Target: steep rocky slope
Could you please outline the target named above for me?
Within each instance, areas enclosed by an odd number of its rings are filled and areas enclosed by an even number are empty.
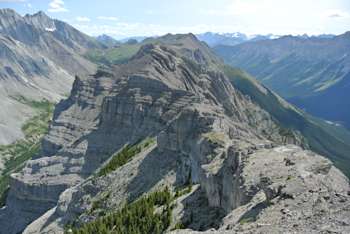
[[[347,52],[350,48],[350,32],[341,35],[329,38],[311,37],[303,38],[290,36],[286,36],[273,40],[266,40],[246,43],[232,47],[228,46],[219,46],[215,47],[215,51],[219,55],[229,64],[233,66],[240,67],[250,73],[267,86],[294,104],[312,114],[332,121],[341,123],[349,127],[350,112],[348,106],[349,92],[347,92],[349,86],[350,62],[349,56]]]
[[[261,107],[270,113],[274,119],[282,128],[280,129],[281,133],[288,135],[291,130],[300,132],[305,138],[310,149],[329,158],[348,176],[350,175],[349,165],[350,139],[350,132],[343,127],[321,119],[316,118],[293,106],[288,103],[281,98],[274,92],[265,87],[244,71],[225,65],[220,65],[220,69],[224,72],[231,82],[239,91],[248,96]],[[162,37],[161,39],[153,38],[146,39],[141,43],[133,45],[128,45],[124,44],[116,48],[99,50],[99,53],[95,50],[89,52],[87,57],[97,63],[101,63],[106,65],[123,63],[132,57],[143,44],[152,43],[162,40],[164,43],[167,37]],[[206,47],[206,54],[212,53]],[[217,64],[222,63],[216,59]],[[317,38],[323,38],[322,35]],[[301,39],[304,37],[298,37]],[[343,111],[346,112],[345,108]]]
[[[308,222],[322,222],[321,212],[330,214],[326,224],[330,225],[329,231],[335,224],[340,231],[347,232],[348,210],[342,209],[350,204],[348,194],[349,186],[347,178],[326,159],[300,147],[309,147],[300,132],[291,130],[285,135],[277,120],[247,96],[238,91],[223,72],[221,61],[211,54],[210,49],[191,35],[167,35],[144,46],[126,63],[99,70],[95,75],[77,77],[69,98],[60,102],[56,108],[49,133],[42,143],[43,149],[40,155],[29,162],[21,172],[12,175],[11,187],[6,204],[0,211],[0,233],[15,233],[24,230],[24,233],[62,233],[67,225],[79,226],[121,208],[123,204],[133,202],[143,195],[167,187],[175,193],[172,208],[166,208],[174,214],[167,230],[178,227],[202,231],[212,228],[238,230],[266,230],[265,223],[276,230],[285,230],[292,227],[301,232],[307,232],[311,228]],[[138,148],[122,163],[117,159],[122,157],[126,144]],[[174,190],[192,184],[187,192],[179,193]],[[315,210],[318,204],[322,204],[322,210]],[[315,230],[322,230],[322,226],[315,226]],[[342,221],[346,227],[337,224]]]
[[[281,98],[275,93],[262,85],[252,77],[244,71],[227,66],[225,66],[223,70],[230,80],[234,87],[236,87],[239,91],[248,96],[261,107],[270,113],[277,122],[283,127],[282,132],[288,135],[289,130],[293,129],[300,132],[305,138],[311,150],[327,157],[333,161],[337,167],[341,169],[349,178],[350,174],[349,163],[350,141],[350,132],[343,127],[335,125],[321,119],[316,118],[293,106]]]
[[[4,111],[0,115],[0,144],[7,144],[22,137],[21,127],[25,120],[32,116],[34,112],[28,107],[15,100],[19,96],[23,96],[29,99],[38,100],[43,98],[53,101],[58,101],[65,95],[69,93],[75,75],[80,74],[84,75],[89,74],[95,70],[95,65],[80,56],[89,48],[100,48],[101,46],[95,40],[76,30],[70,26],[60,21],[51,19],[42,12],[31,15],[21,16],[11,9],[0,9],[0,95],[1,99],[0,104]]]
[[[16,41],[9,37],[0,35],[0,58],[1,62],[0,67],[0,104],[3,109],[0,115],[1,124],[0,127],[0,144],[9,143],[23,136],[21,128],[25,120],[29,118],[33,112],[29,107],[15,100],[18,96],[23,96],[29,99],[37,99],[46,98],[52,101],[58,101],[63,95],[69,92],[74,77],[66,71],[59,67],[53,62],[23,43]]]

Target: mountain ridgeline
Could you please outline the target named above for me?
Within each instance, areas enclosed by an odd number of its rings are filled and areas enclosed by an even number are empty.
[[[328,120],[333,122],[328,124],[341,124],[349,128],[350,126],[350,109],[347,101],[350,98],[348,90],[350,82],[350,57],[348,53],[350,49],[350,32],[341,35],[332,37],[309,37],[303,38],[291,36],[286,36],[273,40],[265,40],[253,42],[249,42],[231,47],[219,45],[214,48],[217,54],[221,57],[229,64],[233,66],[239,67],[247,71],[267,86],[292,103],[311,114]]]
[[[218,233],[225,231],[248,233],[252,230],[259,232],[284,232],[297,225],[301,233],[321,228],[321,223],[330,227],[339,220],[347,220],[349,216],[346,210],[339,211],[339,207],[350,204],[348,180],[330,161],[306,149],[313,146],[313,132],[304,132],[294,120],[303,121],[310,129],[322,129],[317,125],[313,125],[306,116],[272,92],[241,71],[226,66],[214,55],[209,47],[197,40],[194,35],[170,35],[148,40],[136,52],[121,64],[103,66],[93,75],[76,76],[70,96],[57,105],[49,131],[43,140],[41,153],[27,163],[21,171],[11,175],[11,185],[4,208],[0,210],[1,233],[36,233],[55,232],[92,233],[97,230],[107,234],[117,228],[122,233],[140,232],[161,233],[167,232],[190,233],[190,229],[200,232],[215,228]],[[312,197],[321,189],[329,199],[320,201],[328,212],[315,211]],[[290,211],[300,216],[299,220],[291,219]],[[281,214],[280,209],[288,205],[291,209]],[[337,226],[338,230],[347,231],[347,226]],[[257,225],[268,222],[269,226]]]
[[[196,36],[199,40],[204,42],[208,44],[208,45],[212,47],[220,45],[231,46],[237,45],[245,42],[252,41],[257,41],[271,39],[277,38],[280,36],[271,34],[263,35],[259,35],[247,36],[246,34],[238,32],[232,33],[221,33],[205,32],[207,33],[197,34]]]
[[[0,115],[1,122],[0,127],[0,144],[8,144],[25,137],[20,127],[36,112],[31,108],[18,101],[18,97],[22,96],[27,99],[39,101],[45,99],[52,102],[56,102],[69,93],[75,75],[80,74],[89,74],[95,71],[96,65],[87,60],[82,56],[87,49],[98,48],[104,47],[94,39],[80,32],[64,22],[50,18],[42,12],[31,15],[22,16],[10,9],[0,9],[0,100],[0,104],[3,110]]]
[[[350,205],[349,181],[343,172],[349,173],[349,133],[306,114],[287,102],[243,71],[224,64],[205,43],[200,42],[193,34],[167,35],[136,42],[112,45],[109,38],[92,39],[63,22],[50,19],[42,13],[22,17],[10,10],[2,10],[7,17],[2,17],[0,28],[12,45],[11,52],[24,48],[31,50],[36,49],[56,66],[65,69],[68,61],[72,64],[65,71],[75,77],[69,96],[56,105],[48,131],[41,142],[39,152],[7,177],[10,185],[4,196],[4,205],[0,210],[0,234],[33,233],[174,233],[284,233],[294,230],[298,233],[332,232],[349,233],[350,211],[343,208]],[[26,35],[26,30],[31,30],[35,40]],[[47,121],[51,113],[45,113],[43,120]],[[6,79],[11,80],[15,75],[6,74]],[[8,97],[22,102],[27,99]]]
[[[118,41],[110,36],[109,36],[105,34],[101,35],[100,35],[96,37],[96,40],[101,43],[107,47],[113,47],[121,45],[121,42]]]

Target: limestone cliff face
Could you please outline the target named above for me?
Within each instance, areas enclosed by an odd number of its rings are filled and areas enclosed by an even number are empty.
[[[349,229],[349,184],[348,179],[326,159],[309,151],[305,151],[293,145],[287,145],[278,147],[259,149],[248,155],[239,157],[238,169],[239,173],[230,174],[227,170],[225,175],[230,175],[223,180],[226,184],[232,183],[232,178],[238,178],[240,182],[239,187],[230,190],[229,194],[238,196],[241,200],[237,204],[238,206],[225,213],[216,229],[211,229],[201,232],[188,229],[174,231],[170,233],[177,234],[204,233],[209,234],[250,233],[349,233]],[[184,211],[182,218],[185,222],[189,217]],[[189,203],[184,202],[183,207],[190,206]],[[230,165],[237,166],[236,162]]]
[[[23,230],[27,233],[53,232],[62,234],[64,225],[73,222],[86,222],[99,216],[92,208],[94,201],[109,194],[102,207],[106,210],[119,207],[126,201],[131,201],[146,193],[165,185],[172,187],[185,184],[191,181],[196,184],[194,192],[179,202],[176,216],[186,221],[192,211],[197,212],[189,227],[195,230],[203,230],[215,227],[236,228],[237,220],[229,219],[231,212],[241,211],[241,217],[254,205],[277,198],[290,198],[308,183],[304,177],[336,174],[336,183],[324,185],[332,191],[348,190],[347,180],[327,161],[318,156],[313,156],[296,146],[276,147],[290,141],[301,145],[303,140],[296,134],[288,139],[280,135],[279,127],[269,114],[235,89],[220,69],[220,63],[205,45],[198,42],[193,35],[167,35],[154,44],[145,45],[128,63],[98,71],[95,75],[76,78],[70,97],[57,106],[49,133],[45,138],[41,155],[30,161],[22,171],[12,176],[11,188],[6,207],[0,210],[1,233],[15,233]],[[133,144],[147,137],[156,137],[156,144],[138,154],[130,161],[110,174],[101,177],[93,174],[109,158],[126,144]],[[289,184],[289,174],[299,179],[290,192],[284,190],[283,184]],[[292,166],[293,173],[281,166],[284,159]],[[301,155],[300,160],[286,159],[287,155]],[[34,203],[36,208],[29,209]]]

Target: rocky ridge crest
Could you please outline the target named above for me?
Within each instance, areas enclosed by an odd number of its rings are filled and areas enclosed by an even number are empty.
[[[229,80],[220,70],[220,60],[211,54],[210,49],[191,35],[167,35],[156,42],[144,46],[128,63],[100,70],[92,76],[83,76],[75,80],[70,97],[57,105],[49,133],[45,138],[41,155],[30,161],[20,173],[13,174],[11,187],[6,206],[0,210],[0,224],[4,233],[15,233],[23,230],[27,233],[47,232],[62,233],[66,224],[87,222],[96,218],[100,214],[92,209],[94,202],[108,194],[101,209],[118,209],[125,201],[132,201],[145,194],[165,186],[173,188],[192,182],[195,186],[191,193],[178,198],[173,223],[181,222],[186,223],[188,228],[199,231],[217,228],[216,232],[223,230],[267,230],[260,223],[260,218],[277,230],[287,229],[298,223],[300,232],[308,230],[307,221],[291,218],[280,218],[280,207],[289,206],[288,210],[298,212],[305,217],[304,210],[313,212],[318,196],[327,207],[326,212],[338,212],[340,205],[350,204],[347,192],[349,188],[347,179],[326,159],[299,147],[307,147],[299,134],[295,133],[288,137],[281,135],[279,126],[269,114],[233,87]],[[103,176],[96,174],[109,158],[127,144],[134,144],[148,137],[156,139],[156,144],[137,154],[127,163],[113,172]],[[347,222],[346,209],[328,221],[331,226],[341,221]],[[243,223],[245,216],[255,218],[248,223]],[[322,216],[309,216],[321,223]],[[347,231],[346,227],[338,227],[342,231]],[[329,202],[328,196],[334,203]],[[301,200],[306,204],[300,205]]]

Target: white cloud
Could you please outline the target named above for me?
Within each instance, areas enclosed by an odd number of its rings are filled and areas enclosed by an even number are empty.
[[[51,12],[65,12],[69,11],[64,7],[64,1],[62,0],[53,0],[49,3],[49,7],[48,11]]]
[[[215,16],[232,16],[247,15],[251,15],[266,11],[267,10],[272,9],[266,2],[262,3],[254,2],[256,1],[242,0],[234,0],[228,5],[223,8],[219,9],[202,9],[200,12],[203,14]]]
[[[170,9],[150,9],[144,8],[141,12],[152,16],[147,16],[147,20],[143,21],[144,18],[139,16],[135,17],[136,22],[124,21],[115,13],[105,14],[101,13],[95,17],[88,15],[91,20],[89,23],[72,20],[76,27],[88,34],[95,36],[105,33],[117,38],[143,35],[147,36],[158,35],[162,35],[169,32],[174,33],[188,33],[186,32],[201,33],[206,31],[219,32],[241,32],[249,35],[254,34],[267,34],[284,35],[291,34],[296,35],[306,33],[310,35],[315,35],[325,33],[338,34],[350,29],[350,7],[341,5],[339,1],[350,1],[348,0],[321,0],[315,3],[315,1],[295,0],[286,1],[276,0],[217,0],[223,4],[210,3],[201,5],[200,10],[195,12],[187,11],[181,12],[181,19],[176,19],[156,20],[166,16],[162,13]],[[180,10],[172,6],[174,12]]]
[[[327,11],[326,10],[325,14],[327,17],[332,18],[346,18],[350,17],[350,14],[347,12],[342,10],[336,9],[332,9]]]
[[[283,35],[286,34],[300,34],[307,33],[311,35],[326,33],[332,33],[337,34],[341,33],[349,28],[350,24],[348,20],[350,17],[350,8],[343,6],[342,2],[347,2],[350,0],[320,0],[315,3],[315,1],[295,0],[291,1],[271,0],[227,0],[225,4],[217,5],[210,7],[203,6],[199,12],[202,17],[213,18],[213,22],[217,24],[234,22],[243,27],[243,32],[247,34],[266,34],[270,33]],[[321,31],[320,25],[325,28]],[[339,21],[344,19],[343,24]],[[328,10],[330,9],[338,9],[336,10]]]
[[[114,21],[118,21],[118,18],[117,17],[109,16],[98,16],[97,19],[102,20]]]
[[[90,18],[86,17],[78,16],[80,17],[76,17],[76,20],[80,22],[90,22],[91,21]]]
[[[212,25],[206,24],[199,24],[191,26],[184,26],[180,27],[176,25],[167,25],[151,24],[139,23],[121,22],[117,22],[111,25],[109,24],[99,25],[101,24],[73,24],[73,26],[82,31],[90,35],[95,36],[105,34],[112,36],[116,38],[121,38],[135,36],[150,36],[163,35],[167,33],[190,33],[188,32],[196,33],[200,33],[209,31],[222,32],[226,32],[242,30],[239,26],[233,24],[231,25],[220,25],[220,26],[213,24]]]

